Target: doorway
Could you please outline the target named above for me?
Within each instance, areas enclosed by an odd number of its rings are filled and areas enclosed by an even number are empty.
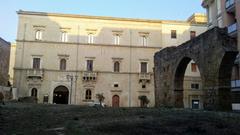
[[[53,103],[56,104],[68,104],[69,94],[69,90],[64,86],[59,86],[54,89],[53,97],[54,95],[53,99]]]
[[[119,96],[118,95],[114,95],[112,98],[112,107],[119,107]]]

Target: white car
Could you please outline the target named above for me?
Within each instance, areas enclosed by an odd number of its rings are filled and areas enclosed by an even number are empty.
[[[100,102],[90,102],[89,101],[88,106],[95,107],[100,107],[100,105],[101,107]],[[106,107],[105,103],[102,103],[102,107]]]

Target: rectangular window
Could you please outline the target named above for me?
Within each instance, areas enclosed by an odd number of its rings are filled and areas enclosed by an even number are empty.
[[[37,30],[35,33],[35,39],[38,40],[42,40],[42,31],[41,30]]]
[[[193,72],[197,72],[197,64],[195,63],[191,63],[191,71]]]
[[[141,73],[147,73],[147,62],[141,62]]]
[[[87,60],[87,71],[93,71],[93,60]]]
[[[146,36],[142,36],[142,44],[143,46],[147,46],[147,37]]]
[[[40,69],[40,58],[33,58],[33,67],[32,65],[33,69]]]
[[[197,83],[192,83],[191,85],[191,89],[193,89],[198,90],[199,88],[199,84]]]
[[[91,33],[89,33],[88,36],[88,42],[89,44],[93,44],[94,42],[94,35]]]
[[[120,43],[120,35],[115,35],[114,38],[114,43],[115,45],[119,45]]]
[[[62,32],[61,37],[61,41],[63,42],[67,42],[68,40],[68,36],[67,32]]]
[[[196,31],[190,31],[190,39],[192,39],[196,37]]]
[[[120,86],[116,83],[115,82],[114,87],[118,87]]]
[[[171,37],[172,39],[176,39],[177,37],[177,31],[175,30],[171,30]]]

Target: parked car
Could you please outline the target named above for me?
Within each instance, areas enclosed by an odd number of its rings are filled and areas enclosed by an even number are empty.
[[[100,107],[101,106],[100,102],[89,102],[88,106],[95,107]],[[106,107],[105,103],[102,103],[102,107]]]

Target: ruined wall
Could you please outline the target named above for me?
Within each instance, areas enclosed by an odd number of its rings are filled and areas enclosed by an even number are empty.
[[[179,46],[175,47],[169,47],[162,50],[156,53],[154,57],[155,69],[155,92],[156,106],[160,106],[162,105],[166,106],[183,107],[183,84],[184,74],[188,63],[192,60],[194,60],[198,66],[201,75],[203,88],[204,92],[204,101],[203,105],[205,109],[214,109],[227,110],[231,108],[231,69],[234,63],[235,58],[238,52],[237,49],[237,45],[235,40],[230,38],[227,34],[226,29],[214,28]]]

